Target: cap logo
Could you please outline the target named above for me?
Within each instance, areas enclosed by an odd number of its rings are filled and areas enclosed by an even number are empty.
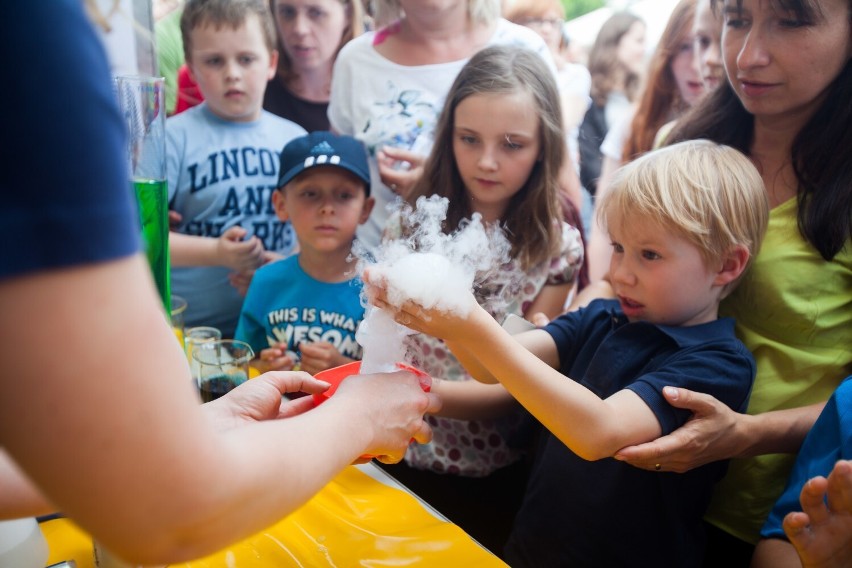
[[[303,167],[308,168],[317,165],[329,164],[336,165],[340,163],[340,157],[335,154],[335,149],[326,141],[321,141],[313,147],[310,152],[313,154],[305,159]]]
[[[303,168],[308,168],[317,165],[327,164],[336,165],[340,163],[340,157],[337,155],[330,156],[326,155],[322,155],[318,156],[310,156],[305,159]]]
[[[311,150],[311,154],[333,154],[335,151],[333,147],[326,141],[322,141],[314,146]]]

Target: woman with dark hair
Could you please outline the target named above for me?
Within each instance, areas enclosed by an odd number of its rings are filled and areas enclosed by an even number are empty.
[[[277,75],[269,82],[264,96],[263,109],[297,123],[310,132],[330,129],[327,113],[331,89],[332,68],[338,52],[348,41],[361,34],[364,28],[363,5],[361,0],[270,0],[270,9],[276,23],[279,55]]]
[[[669,136],[669,143],[701,137],[735,147],[750,157],[761,172],[772,209],[767,236],[754,264],[739,287],[721,305],[720,314],[737,318],[737,333],[756,357],[757,374],[747,414],[736,414],[711,397],[680,389],[668,398],[671,405],[693,411],[693,419],[677,431],[653,442],[622,450],[616,457],[650,470],[660,463],[666,471],[686,471],[708,462],[733,457],[727,476],[718,484],[707,518],[711,541],[708,551],[720,556],[707,559],[707,565],[747,566],[762,523],[783,489],[797,451],[824,404],[852,367],[852,138],[852,0],[713,0],[713,8],[725,18],[721,47],[728,79],[691,111]]]

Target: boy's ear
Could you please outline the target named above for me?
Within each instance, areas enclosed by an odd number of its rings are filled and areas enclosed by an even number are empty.
[[[743,245],[735,245],[722,260],[722,265],[713,282],[720,286],[724,286],[737,279],[744,271],[748,263],[750,256],[748,249]]]
[[[368,219],[375,204],[375,199],[372,197],[367,197],[364,202],[363,208],[359,220],[359,224],[364,224]]]
[[[271,80],[276,76],[278,62],[279,54],[277,50],[273,49],[270,53],[270,67],[268,71],[267,80]]]
[[[286,208],[286,198],[283,187],[273,191],[272,200],[273,207],[278,217],[282,221],[286,221],[290,219]]]

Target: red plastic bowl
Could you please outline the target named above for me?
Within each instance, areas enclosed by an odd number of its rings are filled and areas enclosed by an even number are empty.
[[[342,381],[349,377],[360,373],[361,361],[355,361],[343,365],[319,372],[314,375],[315,378],[330,383],[329,389],[319,394],[313,394],[314,405],[317,406],[329,399],[336,391]],[[420,370],[404,363],[396,363],[397,367],[401,370],[409,371],[419,377],[428,377],[428,375]],[[430,391],[429,385],[422,388],[426,392]]]
[[[319,372],[314,375],[315,378],[328,382],[331,386],[327,390],[320,394],[312,394],[315,407],[321,404],[330,398],[336,391],[341,382],[351,376],[359,374],[361,363],[359,360],[353,362]],[[422,371],[404,363],[395,363],[400,370],[405,370],[413,373],[420,378],[429,376]],[[363,460],[369,460],[378,456],[366,454],[359,457]],[[425,392],[430,392],[431,386],[420,383]]]

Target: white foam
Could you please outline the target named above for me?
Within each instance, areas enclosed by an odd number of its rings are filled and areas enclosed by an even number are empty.
[[[413,301],[429,309],[435,309],[466,316],[470,307],[466,297],[477,282],[509,259],[510,245],[499,227],[485,227],[478,213],[462,222],[458,230],[447,235],[440,229],[450,203],[445,197],[418,198],[415,210],[403,204],[397,212],[407,225],[414,228],[413,234],[382,242],[373,260],[362,254],[359,264],[359,274],[363,275],[364,268],[370,267],[370,279],[385,281],[389,304],[400,308],[406,301]],[[396,322],[385,311],[369,306],[355,337],[363,349],[361,373],[393,371],[396,363],[405,360],[404,337],[412,332]]]

